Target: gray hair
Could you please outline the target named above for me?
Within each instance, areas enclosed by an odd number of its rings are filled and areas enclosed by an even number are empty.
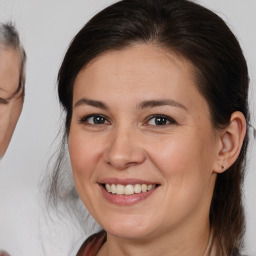
[[[15,50],[19,52],[20,53],[21,61],[20,78],[18,90],[22,87],[24,87],[25,81],[25,70],[26,58],[26,54],[24,49],[20,41],[19,35],[13,23],[0,23],[0,46],[2,46],[6,48]]]

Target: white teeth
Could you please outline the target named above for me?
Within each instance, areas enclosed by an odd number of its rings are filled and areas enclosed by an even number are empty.
[[[147,190],[147,185],[146,184],[142,184],[141,188],[142,190],[142,192],[146,192]]]
[[[108,184],[107,183],[105,187],[108,192],[111,192],[111,186]]]
[[[112,194],[116,194],[116,185],[112,184],[110,188],[112,190],[110,191]]]
[[[125,193],[125,189],[124,185],[117,184],[116,189],[116,193],[120,195],[124,194]]]
[[[134,187],[134,192],[137,193],[141,193],[142,189],[141,191],[141,185],[140,184],[136,184]]]
[[[131,185],[126,185],[125,188],[125,193],[126,195],[130,195],[134,194],[134,187]]]
[[[153,185],[148,185],[147,188],[148,192],[149,191],[153,188]]]
[[[105,187],[108,192],[113,194],[122,195],[131,195],[135,193],[137,194],[142,192],[143,193],[144,193],[153,189],[157,185],[153,184],[155,185],[149,184],[151,185],[142,184],[138,184],[132,185],[130,184],[125,186],[120,184],[105,184]]]

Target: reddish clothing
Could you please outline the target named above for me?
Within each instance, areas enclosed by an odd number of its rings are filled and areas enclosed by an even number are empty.
[[[4,251],[0,250],[0,256],[9,256],[9,254]]]
[[[102,231],[91,236],[86,240],[80,248],[77,254],[77,256],[96,256],[102,246],[106,241],[106,233],[103,229]]]

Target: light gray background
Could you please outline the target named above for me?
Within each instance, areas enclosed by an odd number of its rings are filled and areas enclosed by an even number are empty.
[[[42,217],[45,212],[41,207],[42,203],[38,194],[38,185],[54,146],[53,141],[57,133],[60,119],[56,90],[56,78],[59,66],[70,41],[87,20],[104,7],[113,2],[112,0],[21,0],[0,0],[0,21],[12,20],[16,23],[28,55],[27,72],[26,95],[23,111],[10,146],[5,157],[1,162],[0,181],[0,247],[7,250],[14,256],[39,256],[43,255],[52,256],[68,256],[73,255],[85,237],[79,228],[68,220],[55,217],[47,223]],[[199,2],[217,12],[227,22],[238,37],[247,59],[251,78],[250,104],[252,115],[252,123],[255,128],[256,76],[256,0],[201,0]],[[246,245],[246,254],[256,256],[256,208],[255,204],[256,188],[256,173],[255,169],[256,159],[256,144],[255,139],[250,145],[250,151],[248,163],[248,171],[245,182],[245,205],[247,220]]]

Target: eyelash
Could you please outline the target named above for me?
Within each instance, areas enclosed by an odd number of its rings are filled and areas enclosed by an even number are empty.
[[[147,119],[145,123],[144,122],[144,126],[149,125],[153,127],[154,126],[162,126],[177,125],[177,122],[172,118],[166,115],[160,114],[157,114],[153,115],[148,118]],[[164,120],[164,124],[160,124],[158,125],[156,124],[157,118],[162,120],[163,122]],[[155,120],[155,125],[153,125],[149,124],[149,121],[153,120],[154,118]]]
[[[0,103],[3,104],[8,104],[8,101],[4,100],[5,99],[0,98]]]
[[[168,116],[161,114],[157,114],[149,116],[143,124],[143,126],[150,126],[154,127],[155,126],[157,127],[162,126],[177,125],[177,122],[172,118]],[[92,126],[106,125],[110,124],[110,120],[109,122],[106,116],[99,114],[91,114],[86,116],[85,116],[80,119],[80,123],[85,124]],[[155,119],[155,124],[150,124],[149,122],[154,119]],[[98,120],[100,121],[104,121],[101,123],[96,123],[96,118],[100,119]],[[92,118],[94,123],[91,123],[87,121],[91,118]],[[157,124],[157,119],[158,117],[158,122],[163,122],[163,124]]]
[[[99,118],[104,119],[105,122],[107,121],[109,125],[110,123],[104,115],[98,114],[91,114],[86,116],[85,116],[80,119],[80,123],[84,124],[85,123],[89,125],[105,125],[106,123],[90,123],[89,124],[88,119],[93,118],[94,121],[96,119],[94,118]]]

